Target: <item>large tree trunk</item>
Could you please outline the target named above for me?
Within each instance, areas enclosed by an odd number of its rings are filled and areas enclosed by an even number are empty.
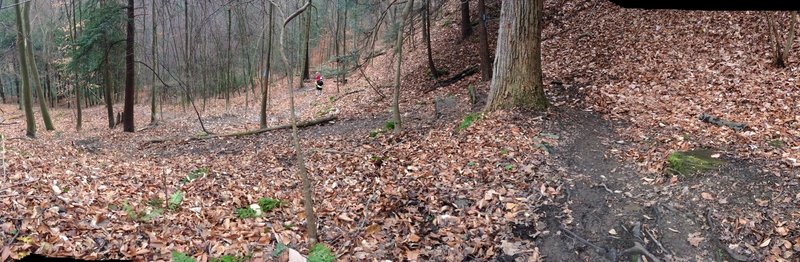
[[[267,120],[266,111],[268,102],[269,94],[269,81],[271,73],[271,57],[272,47],[273,21],[273,7],[270,1],[268,4],[269,5],[268,26],[268,31],[269,29],[267,40],[265,44],[267,49],[267,52],[265,60],[265,64],[264,70],[266,71],[262,79],[262,92],[260,112],[260,128],[267,128]]]
[[[504,0],[502,4],[497,49],[495,54],[494,73],[491,83],[491,88],[486,107],[487,111],[498,109],[517,107],[537,109],[545,109],[548,105],[543,88],[542,79],[541,56],[541,32],[542,28],[541,19],[543,0],[522,1],[510,0]]]
[[[404,11],[402,20],[400,22],[395,47],[395,55],[397,58],[395,80],[392,107],[392,111],[394,126],[394,132],[397,133],[402,129],[402,121],[399,109],[399,103],[401,79],[402,58],[403,58],[402,52],[404,27],[410,15],[413,5],[413,0],[408,0]]]
[[[469,0],[461,0],[461,34],[462,40],[467,39],[468,37],[472,35],[472,30],[470,18],[469,4]]]
[[[53,130],[55,129],[48,110],[47,101],[45,97],[45,91],[42,85],[32,49],[32,42],[30,38],[30,20],[29,16],[30,10],[30,2],[26,2],[24,5],[23,15],[24,29],[25,30],[24,35],[26,38],[25,51],[33,85],[36,91],[39,105],[43,120],[46,130]]]
[[[441,74],[436,67],[432,56],[432,52],[430,34],[430,1],[425,1],[423,19],[423,39],[426,45],[427,53],[428,66],[432,77],[437,78]]]
[[[491,63],[489,52],[488,41],[488,29],[487,27],[488,17],[485,11],[485,0],[478,0],[478,8],[480,24],[479,35],[480,41],[479,45],[480,47],[479,52],[481,60],[481,68],[482,80],[487,81],[491,79],[492,72]]]
[[[19,3],[19,0],[15,0],[15,6],[17,29],[17,46],[20,62],[20,67],[22,82],[22,99],[26,120],[26,134],[28,137],[35,138],[36,134],[36,129],[34,113],[32,107],[31,87],[29,82],[28,65],[28,60],[26,57],[26,39],[23,20],[23,15],[22,8]]]
[[[135,19],[134,12],[134,0],[128,0],[127,13],[127,28],[126,51],[125,98],[123,116],[123,128],[125,132],[135,132],[134,114],[135,78],[134,53],[134,47],[135,27],[134,23]]]
[[[157,15],[156,0],[151,0],[152,28],[152,43],[151,56],[153,67],[150,102],[151,106],[150,115],[150,124],[156,124],[157,104],[157,91],[156,86],[158,67],[158,60],[156,55],[157,45],[157,26]]]

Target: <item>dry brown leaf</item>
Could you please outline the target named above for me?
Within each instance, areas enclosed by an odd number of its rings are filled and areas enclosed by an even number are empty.
[[[785,236],[788,235],[789,231],[786,227],[782,226],[780,227],[776,227],[775,231],[781,236]]]
[[[768,246],[771,242],[771,238],[767,238],[759,244],[760,245],[758,246],[763,248]]]
[[[408,241],[416,243],[417,241],[418,243],[421,238],[417,235],[412,233],[408,235]]]
[[[702,192],[701,195],[702,198],[706,200],[712,200],[714,199],[712,195],[711,194],[706,192]]]
[[[376,224],[373,224],[369,226],[365,229],[365,234],[368,236],[370,236],[374,234],[380,230],[381,229],[380,225]]]
[[[698,247],[701,242],[705,240],[705,238],[700,236],[702,234],[699,232],[695,232],[697,233],[692,233],[688,236],[687,240],[692,246],[697,247]]]
[[[411,261],[416,261],[419,259],[420,251],[421,250],[407,250],[405,253],[405,258]]]

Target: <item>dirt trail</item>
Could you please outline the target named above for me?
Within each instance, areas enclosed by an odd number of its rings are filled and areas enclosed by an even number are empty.
[[[560,144],[554,148],[553,156],[569,175],[562,178],[564,192],[554,205],[542,206],[539,211],[545,225],[538,225],[537,229],[527,228],[516,229],[515,236],[540,235],[534,241],[546,261],[628,261],[629,257],[619,255],[622,251],[634,246],[637,241],[662,261],[738,261],[759,260],[769,248],[733,244],[743,242],[765,243],[758,232],[772,230],[779,226],[776,221],[790,221],[792,216],[800,213],[800,208],[791,202],[792,194],[800,189],[797,183],[788,183],[789,187],[776,189],[780,180],[793,180],[793,174],[774,174],[762,171],[765,164],[754,160],[723,158],[727,163],[718,170],[681,178],[677,181],[657,182],[668,179],[648,176],[638,173],[636,168],[612,155],[629,145],[617,135],[611,121],[603,120],[598,114],[574,109],[558,108],[547,124],[546,131],[559,136]],[[743,221],[755,222],[743,227],[732,225],[732,221]],[[638,237],[634,233],[637,226],[641,229]]]
[[[620,252],[633,246],[635,241],[642,243],[652,253],[669,261],[693,261],[709,256],[702,251],[706,248],[693,248],[687,241],[689,234],[703,230],[703,222],[684,214],[689,213],[673,201],[660,202],[651,198],[657,195],[653,186],[643,184],[642,176],[636,173],[634,169],[611,156],[611,150],[623,144],[614,133],[611,122],[601,119],[597,114],[571,109],[563,109],[556,113],[555,120],[549,122],[549,132],[559,135],[564,144],[554,149],[554,156],[562,165],[570,176],[564,178],[564,195],[559,201],[561,206],[545,206],[541,210],[549,232],[535,241],[547,261],[593,261],[614,259],[623,260],[628,258],[619,256]],[[634,236],[632,229],[637,224],[641,226],[642,237]],[[596,247],[586,244],[562,229],[565,228]],[[660,242],[660,246],[652,240],[651,234]]]

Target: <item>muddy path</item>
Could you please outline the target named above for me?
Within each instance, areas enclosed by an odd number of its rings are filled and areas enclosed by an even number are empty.
[[[544,206],[540,210],[548,231],[535,241],[546,261],[574,261],[625,260],[629,258],[619,253],[638,242],[657,257],[670,261],[694,261],[709,255],[703,251],[706,247],[693,247],[687,240],[690,234],[705,231],[704,222],[695,215],[695,211],[675,200],[659,198],[658,188],[643,184],[646,178],[637,173],[635,168],[616,159],[611,153],[624,144],[614,132],[613,123],[602,119],[599,115],[575,109],[558,109],[546,130],[559,136],[562,144],[553,150],[553,157],[566,169],[568,176],[563,178],[564,195],[558,200],[559,206]]]
[[[557,109],[546,130],[561,137],[561,144],[553,149],[553,156],[567,172],[568,176],[563,178],[563,194],[554,205],[543,206],[539,210],[546,225],[534,241],[545,261],[632,261],[630,255],[640,256],[642,252],[622,253],[638,243],[662,261],[732,261],[730,257],[747,258],[719,244],[717,227],[712,213],[725,213],[725,209],[714,208],[697,202],[698,189],[712,185],[724,186],[753,179],[757,174],[750,165],[730,164],[715,174],[707,174],[673,184],[648,183],[656,179],[638,173],[634,167],[617,159],[612,153],[618,148],[627,146],[614,131],[613,125],[620,124],[605,120],[595,113],[571,109]],[[721,182],[716,178],[720,173],[737,175],[726,175],[727,182]]]

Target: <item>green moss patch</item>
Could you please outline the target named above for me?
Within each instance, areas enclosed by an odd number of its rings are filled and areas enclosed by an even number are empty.
[[[698,150],[694,150],[683,152],[677,151],[670,154],[667,159],[668,170],[674,174],[683,176],[702,172],[718,168],[725,162],[723,161],[712,157],[712,152],[709,150],[700,149]]]

